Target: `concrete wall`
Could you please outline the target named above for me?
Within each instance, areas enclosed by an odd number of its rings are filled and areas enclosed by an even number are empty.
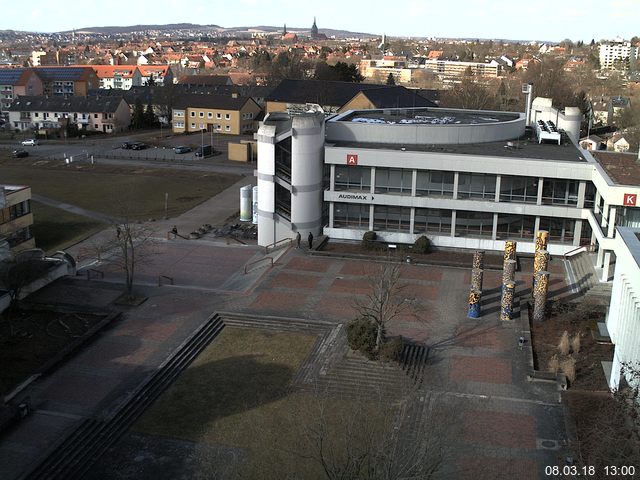
[[[249,153],[250,149],[248,144],[238,143],[228,143],[228,159],[234,161],[246,162],[249,161]]]

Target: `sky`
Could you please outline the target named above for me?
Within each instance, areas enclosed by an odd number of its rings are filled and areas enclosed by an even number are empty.
[[[0,30],[7,29],[43,32],[54,32],[88,27],[178,23],[213,24],[228,27],[264,25],[309,28],[315,15],[319,27],[395,36],[469,38],[500,38],[518,40],[535,40],[560,41],[566,38],[585,41],[640,36],[640,0],[563,0],[558,2],[523,0],[450,0],[446,1],[412,0],[324,0],[320,2],[308,2],[297,0],[228,0],[224,2],[207,0],[138,0],[119,7],[107,7],[104,1],[84,0],[73,8],[65,8],[50,0],[31,0],[27,8],[3,9],[0,19]]]

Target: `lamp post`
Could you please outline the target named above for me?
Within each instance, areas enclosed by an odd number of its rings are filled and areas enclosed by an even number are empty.
[[[201,150],[202,156],[204,159],[204,129],[201,129]]]

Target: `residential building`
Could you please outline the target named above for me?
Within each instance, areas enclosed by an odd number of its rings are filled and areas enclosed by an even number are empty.
[[[624,136],[624,134],[618,133],[610,137],[606,142],[607,150],[616,152],[621,153],[628,152],[630,147],[628,140]]]
[[[92,67],[77,66],[73,66],[61,67],[37,67],[33,68],[34,72],[40,77],[43,83],[43,94],[51,96],[86,96],[89,89],[99,88],[100,81]]]
[[[47,129],[57,129],[66,127],[70,123],[76,125],[79,130],[83,131],[110,133],[122,132],[129,127],[131,120],[131,114],[127,102],[121,97],[67,97],[25,97],[18,98],[9,109],[9,122],[12,127],[18,130]]]
[[[596,135],[591,135],[581,139],[579,143],[581,148],[591,151],[601,150],[606,148],[606,142],[600,137]]]
[[[470,72],[472,75],[482,77],[497,77],[501,75],[503,70],[502,64],[494,60],[488,63],[471,62],[461,61],[453,61],[438,59],[427,59],[422,67],[430,71],[446,78],[459,77],[464,75]]]
[[[160,86],[174,84],[174,76],[173,71],[170,66],[152,65],[137,65],[141,75],[141,81],[140,86],[151,85],[155,85]]]
[[[44,90],[44,86],[40,77],[36,75],[32,69],[28,68],[4,68],[0,70],[0,112],[7,112],[14,100],[20,96],[31,95],[42,95]]]
[[[613,109],[613,105],[609,97],[602,96],[598,99],[593,100],[591,104],[592,115],[593,123],[605,126],[612,125],[613,121],[614,114]]]
[[[313,80],[298,80],[284,79],[266,98],[266,113],[279,112],[284,112],[292,114],[308,111],[318,105],[327,114],[340,112],[352,107],[357,108],[372,108],[427,106],[435,106],[435,104],[421,96],[418,91],[410,90],[402,86],[391,86],[375,84]],[[362,91],[364,95],[359,95]]]
[[[36,247],[32,229],[33,223],[33,215],[31,211],[31,188],[27,186],[0,185],[0,238],[7,242],[10,249],[10,253],[14,254],[20,251]]]
[[[91,68],[95,71],[100,83],[99,88],[104,89],[116,89],[129,90],[132,86],[142,85],[142,77],[138,67],[130,65],[92,65]]]
[[[261,107],[250,97],[242,97],[235,95],[215,95],[184,94],[173,97],[172,126],[174,133],[190,133],[204,131],[235,135],[254,133],[256,129],[256,123],[262,111]]]
[[[599,52],[600,70],[629,70],[632,59],[638,59],[639,52],[637,47],[629,42],[618,39],[611,42],[602,43],[599,48]]]

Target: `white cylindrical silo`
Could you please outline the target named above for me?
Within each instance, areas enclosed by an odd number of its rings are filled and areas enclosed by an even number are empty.
[[[252,221],[252,185],[247,185],[240,188],[240,221]]]

